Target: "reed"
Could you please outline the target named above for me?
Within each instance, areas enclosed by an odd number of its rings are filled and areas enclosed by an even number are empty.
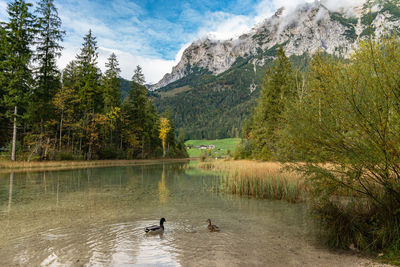
[[[240,161],[219,161],[199,163],[199,167],[203,169],[215,171],[221,175],[220,181],[219,191],[246,196],[250,196],[263,199],[285,200],[292,203],[300,202],[305,200],[306,189],[304,179],[298,174],[284,170],[282,164],[275,162],[262,162],[242,160]]]

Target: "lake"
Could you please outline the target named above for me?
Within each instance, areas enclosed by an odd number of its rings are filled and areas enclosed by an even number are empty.
[[[95,168],[59,171],[7,173],[0,174],[0,266],[118,266],[141,265],[172,266],[241,266],[245,265],[276,266],[360,266],[368,261],[348,253],[330,251],[318,243],[316,226],[310,218],[305,204],[289,204],[285,202],[252,199],[217,193],[215,189],[219,184],[219,177],[211,173],[202,172],[190,163],[170,163],[120,167]],[[143,231],[146,226],[158,224],[161,217],[166,217],[165,232],[161,235],[148,235]],[[220,233],[208,232],[206,222],[208,218],[222,229]]]

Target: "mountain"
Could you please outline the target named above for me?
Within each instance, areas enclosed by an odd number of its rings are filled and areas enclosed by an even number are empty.
[[[223,41],[206,38],[194,42],[185,50],[179,64],[173,68],[171,73],[165,75],[162,80],[150,88],[153,92],[154,102],[161,113],[170,108],[174,117],[177,127],[185,128],[188,138],[217,138],[230,137],[238,135],[244,120],[248,115],[259,93],[260,85],[266,69],[274,59],[277,49],[282,46],[294,65],[300,68],[304,67],[312,54],[317,51],[321,51],[341,57],[348,57],[353,51],[359,41],[369,36],[370,32],[374,33],[377,40],[392,29],[400,30],[400,1],[376,1],[368,1],[362,5],[350,8],[330,9],[328,3],[321,1],[301,5],[289,12],[281,8],[272,17],[257,25],[249,32],[237,38]]]

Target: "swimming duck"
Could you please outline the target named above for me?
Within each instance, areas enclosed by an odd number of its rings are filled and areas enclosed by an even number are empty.
[[[208,224],[208,230],[211,232],[219,232],[220,230],[218,226],[214,225],[211,224],[211,220],[209,219],[207,220]]]
[[[150,226],[145,228],[145,232],[147,233],[151,233],[156,234],[163,233],[164,231],[164,222],[166,222],[165,218],[161,218],[160,220],[160,224],[159,226],[157,225]]]

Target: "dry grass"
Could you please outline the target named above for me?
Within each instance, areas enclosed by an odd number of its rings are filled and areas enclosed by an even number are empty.
[[[44,170],[62,170],[67,169],[88,168],[110,166],[127,166],[131,165],[152,164],[160,163],[165,162],[171,162],[188,161],[188,159],[158,159],[156,160],[109,160],[87,161],[44,161],[40,162],[32,161],[34,162],[16,161],[17,162],[9,161],[0,161],[0,172],[19,171],[28,171],[33,170],[37,171]]]
[[[216,171],[222,175],[221,184],[221,190],[230,193],[251,196],[264,199],[270,199],[285,200],[291,202],[299,202],[305,200],[305,187],[304,178],[296,173],[283,170],[282,164],[275,162],[263,162],[240,160],[242,161],[217,161],[200,163],[199,168]]]

